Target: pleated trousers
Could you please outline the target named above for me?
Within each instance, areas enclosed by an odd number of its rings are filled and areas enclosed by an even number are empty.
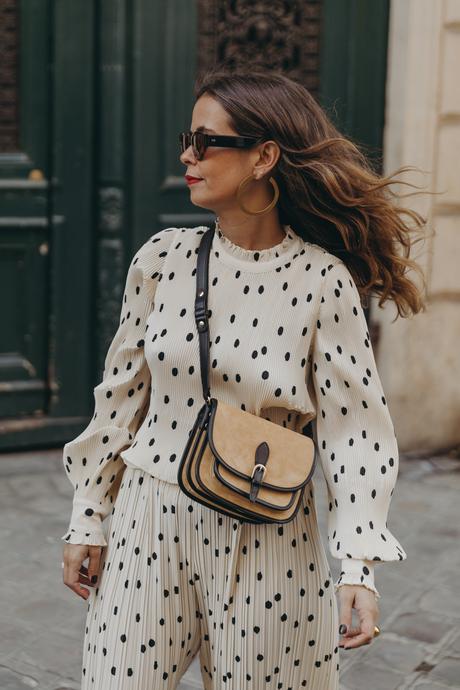
[[[339,690],[338,610],[330,569],[318,529],[313,482],[305,490],[302,504],[293,520],[285,524],[249,524],[214,511],[189,498],[178,486],[152,476],[139,468],[127,465],[116,500],[107,521],[107,546],[103,547],[97,587],[90,587],[83,646],[82,690],[174,690],[197,653],[205,690],[301,690]]]

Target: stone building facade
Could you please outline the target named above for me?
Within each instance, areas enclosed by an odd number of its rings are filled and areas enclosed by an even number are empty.
[[[460,2],[456,0],[392,0],[390,15],[384,144],[385,173],[389,174],[402,165],[416,165],[423,173],[405,173],[401,178],[437,193],[414,196],[400,200],[429,219],[425,242],[415,244],[413,257],[422,265],[426,279],[427,311],[412,318],[397,318],[393,305],[379,309],[375,301],[372,305],[372,319],[379,324],[378,364],[401,450],[430,449],[446,449],[460,442],[460,74]],[[404,194],[415,190],[401,184],[398,189]]]

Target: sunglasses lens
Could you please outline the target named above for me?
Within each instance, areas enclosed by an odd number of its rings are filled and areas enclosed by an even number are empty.
[[[202,160],[204,154],[206,149],[205,140],[203,133],[199,132],[182,132],[179,137],[180,143],[180,149],[182,154],[191,144],[194,156],[198,160]]]
[[[180,148],[182,154],[190,145],[190,133],[188,132],[182,132],[179,137],[180,143]]]
[[[194,132],[194,144],[193,148],[195,157],[196,157],[198,161],[202,159],[206,148],[205,143],[205,138],[202,132]]]

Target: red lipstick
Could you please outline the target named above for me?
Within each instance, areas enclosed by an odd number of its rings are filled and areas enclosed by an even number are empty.
[[[187,175],[185,175],[185,178],[188,185],[189,185],[202,181],[202,178],[197,178]]]

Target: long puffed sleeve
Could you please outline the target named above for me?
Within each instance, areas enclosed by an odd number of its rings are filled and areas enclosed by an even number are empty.
[[[117,493],[126,466],[118,453],[132,444],[136,433],[148,410],[151,387],[150,371],[144,355],[144,338],[148,317],[152,310],[156,285],[161,278],[161,271],[164,259],[173,237],[175,228],[167,228],[155,234],[143,244],[134,256],[129,267],[126,280],[118,328],[106,355],[102,380],[94,389],[94,414],[88,426],[73,440],[64,445],[63,462],[68,477],[74,488],[73,508],[68,531],[60,538],[68,543],[106,546],[107,542],[102,530],[102,522],[109,513]]]
[[[336,591],[343,584],[362,584],[380,597],[374,583],[374,562],[404,560],[407,554],[387,527],[387,516],[398,472],[399,461],[398,448],[393,425],[378,373],[358,289],[347,266],[340,260],[327,269],[312,348],[312,373],[316,402],[317,414],[313,424],[313,431],[327,485],[329,503],[328,524],[328,542],[331,555],[341,560],[341,574],[334,586]]]

